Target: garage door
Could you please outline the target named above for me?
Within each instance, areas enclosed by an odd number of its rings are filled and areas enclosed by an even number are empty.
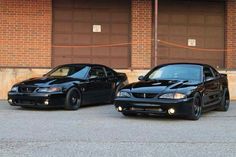
[[[158,64],[174,62],[188,62],[207,63],[215,67],[219,67],[220,68],[224,67],[224,51],[220,51],[225,48],[224,47],[224,2],[219,0],[208,0],[210,1],[202,0],[159,0],[158,37],[161,41],[165,41],[165,43],[160,42],[158,46]],[[192,46],[192,48],[203,48],[203,50],[197,50],[185,49],[180,46]],[[178,45],[170,46],[174,43]]]
[[[130,67],[130,45],[117,46],[118,43],[130,43],[130,7],[131,5],[129,0],[98,0],[53,0],[53,57],[52,61],[54,66],[67,63],[89,63],[104,64],[116,68],[126,68]],[[109,47],[110,44],[113,44],[113,47]]]

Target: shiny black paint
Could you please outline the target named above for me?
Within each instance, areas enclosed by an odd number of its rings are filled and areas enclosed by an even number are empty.
[[[176,108],[176,115],[191,115],[191,110],[192,100],[195,94],[198,93],[200,94],[202,103],[203,111],[206,111],[217,108],[222,99],[224,91],[228,89],[228,82],[226,74],[219,74],[215,69],[208,65],[202,64],[191,64],[201,67],[201,82],[197,83],[191,82],[186,82],[183,80],[146,80],[147,75],[149,75],[152,71],[161,67],[168,65],[186,64],[187,65],[192,63],[175,63],[173,64],[167,64],[159,66],[153,69],[144,77],[139,77],[140,81],[138,82],[132,83],[124,87],[121,91],[125,91],[131,93],[156,93],[156,97],[152,98],[135,98],[133,94],[131,94],[131,98],[121,98],[117,97],[115,100],[115,104],[116,108],[120,106],[124,109],[123,112],[132,112],[152,114],[155,110],[148,110],[148,107],[156,108],[156,109],[160,108],[164,109],[166,115],[169,108]],[[188,95],[186,99],[175,100],[167,99],[162,99],[158,98],[163,94],[170,93],[176,93],[174,92],[181,93]],[[215,77],[209,80],[206,80],[203,70],[205,66],[211,69],[215,72],[214,76]],[[131,111],[131,108],[135,107],[136,108],[138,103],[138,107],[142,110],[135,110]],[[157,114],[159,112],[155,112]]]
[[[103,78],[89,78],[88,74],[84,79],[68,77],[48,77],[45,74],[43,77],[33,78],[23,81],[14,85],[19,87],[26,86],[26,87],[33,86],[37,88],[44,87],[54,87],[54,86],[63,88],[61,92],[45,93],[37,93],[37,89],[31,93],[14,92],[8,91],[8,100],[11,99],[13,100],[13,103],[9,103],[14,106],[38,106],[42,107],[59,106],[64,106],[65,98],[68,90],[75,86],[81,93],[82,104],[80,105],[85,105],[97,103],[102,103],[109,102],[113,101],[114,97],[113,96],[117,89],[122,87],[127,84],[127,76],[122,73],[118,73],[111,69],[105,66],[101,65],[89,64],[85,65],[90,67],[89,71],[93,67],[100,67],[104,69],[110,69],[114,74],[113,78],[107,76]],[[49,100],[49,105],[45,105],[44,102],[45,100]],[[69,66],[75,66],[79,64],[70,64]],[[63,66],[67,66],[69,65],[61,65]]]

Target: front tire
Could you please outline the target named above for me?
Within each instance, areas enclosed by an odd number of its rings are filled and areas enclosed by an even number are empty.
[[[202,108],[201,97],[199,93],[196,93],[194,96],[192,106],[191,115],[189,116],[188,117],[189,120],[198,120],[201,116],[202,112]]]
[[[74,87],[72,88],[67,92],[65,104],[65,109],[70,110],[75,110],[79,109],[79,108],[81,104],[81,94],[79,90],[76,88]]]
[[[225,89],[224,94],[220,103],[219,102],[219,107],[216,109],[219,111],[224,111],[224,112],[228,111],[230,102],[229,96],[229,92],[228,89]]]

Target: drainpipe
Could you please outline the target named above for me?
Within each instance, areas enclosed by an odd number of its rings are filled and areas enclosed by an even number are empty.
[[[158,23],[158,0],[155,0],[155,4],[153,5],[155,5],[154,10],[155,13],[154,18],[154,58],[155,56],[154,61],[154,66],[157,66],[157,52],[158,42],[157,35],[158,31],[157,33],[158,29],[157,31]]]

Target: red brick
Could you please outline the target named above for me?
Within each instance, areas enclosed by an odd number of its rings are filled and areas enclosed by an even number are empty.
[[[131,60],[132,64],[132,68],[136,69],[149,68],[151,67],[151,58],[152,44],[151,40],[152,36],[152,1],[150,0],[132,0],[131,12],[132,14],[132,31],[131,36],[132,34],[132,39],[131,39],[133,44],[132,47],[132,58]]]
[[[236,35],[236,1],[234,0],[227,0],[226,3],[226,29],[225,27],[226,33],[226,38],[225,36],[226,42],[226,47],[227,51],[225,55],[225,62],[226,68],[231,69],[235,69],[236,67],[236,41],[235,43]]]
[[[0,0],[0,62],[0,66],[13,67],[51,67],[51,35],[52,21],[51,23],[52,11],[51,0]]]

